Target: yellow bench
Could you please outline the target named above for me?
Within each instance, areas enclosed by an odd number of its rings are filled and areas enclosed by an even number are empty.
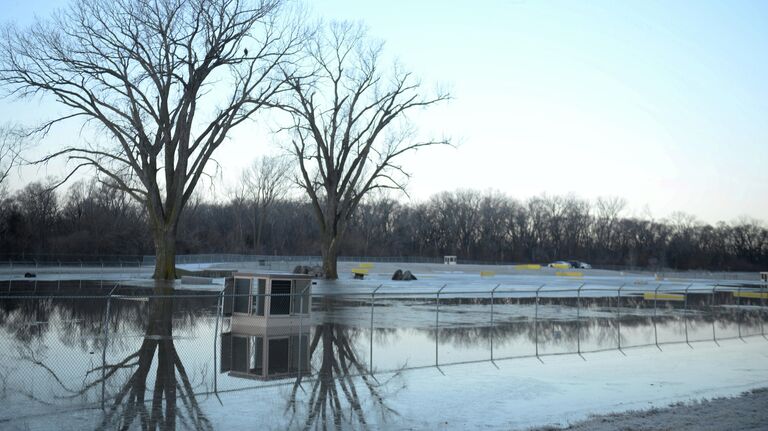
[[[552,268],[559,269],[569,269],[572,267],[568,264],[558,264],[554,263],[556,264],[552,264],[548,265]]]
[[[496,273],[492,271],[481,271],[480,274],[481,277],[491,277],[496,275]]]
[[[518,270],[539,270],[541,269],[541,265],[537,264],[522,264],[520,265],[515,265],[514,264],[513,269]]]
[[[351,271],[354,276],[355,279],[363,279],[365,275],[368,275],[369,271],[367,268],[353,268]]]
[[[768,292],[753,292],[755,291],[740,292],[736,291],[738,292],[733,292],[733,296],[736,297],[748,298],[757,299],[768,299]]]
[[[685,297],[683,294],[656,293],[652,292],[644,292],[643,296],[645,300],[653,300],[676,301],[684,301]]]
[[[583,273],[582,272],[572,271],[559,271],[555,273],[556,276],[571,277],[582,277]]]

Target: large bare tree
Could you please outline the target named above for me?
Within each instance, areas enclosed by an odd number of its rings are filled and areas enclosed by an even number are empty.
[[[266,105],[282,88],[284,74],[276,74],[298,44],[296,27],[281,24],[279,18],[282,0],[74,0],[68,8],[23,30],[9,24],[3,29],[0,50],[0,82],[12,97],[27,98],[39,95],[51,97],[67,109],[59,116],[44,123],[39,130],[46,133],[55,124],[68,119],[80,119],[87,125],[95,126],[98,134],[89,143],[68,145],[40,160],[44,162],[61,155],[73,163],[69,175],[84,167],[95,168],[99,175],[129,193],[145,206],[153,233],[156,252],[155,279],[171,279],[175,277],[176,232],[180,216],[214,153],[225,140],[229,131]]]
[[[293,124],[285,129],[292,133],[292,151],[301,170],[296,182],[310,197],[321,232],[321,250],[326,279],[338,279],[337,259],[348,222],[364,196],[373,190],[382,189],[404,190],[404,181],[408,176],[400,164],[402,155],[422,147],[444,143],[448,141],[416,140],[403,120],[409,112],[449,99],[447,93],[424,97],[420,83],[411,74],[394,67],[385,71],[380,70],[383,45],[370,40],[361,26],[347,23],[333,23],[319,29],[305,46],[306,54],[297,72],[286,77],[290,84],[290,97],[282,107],[291,114]]]

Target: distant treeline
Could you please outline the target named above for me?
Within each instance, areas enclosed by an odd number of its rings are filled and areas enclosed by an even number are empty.
[[[521,201],[502,194],[464,190],[437,194],[421,203],[402,203],[387,197],[369,199],[355,215],[344,240],[341,255],[362,256],[439,257],[456,254],[465,261],[544,262],[555,260],[582,260],[595,265],[685,269],[737,270],[768,270],[768,229],[758,221],[749,220],[711,225],[698,222],[693,216],[677,213],[665,221],[624,216],[625,202],[617,198],[589,201],[570,196],[541,196]],[[40,183],[32,183],[14,194],[0,197],[0,259],[28,257],[41,254],[130,255],[153,254],[153,246],[145,214],[126,194],[96,182],[81,182],[60,193],[50,192]],[[240,195],[219,203],[201,201],[191,204],[180,225],[178,253],[238,253],[280,255],[319,255],[319,233],[310,202],[295,198],[278,199],[266,208]],[[261,236],[256,234],[261,215],[264,220]]]

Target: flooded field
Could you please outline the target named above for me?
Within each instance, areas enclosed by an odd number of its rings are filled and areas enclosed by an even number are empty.
[[[255,325],[249,320],[264,309],[263,296],[234,294],[232,309],[227,309],[227,297],[215,292],[119,284],[106,297],[103,283],[39,283],[27,290],[17,284],[15,292],[0,297],[0,398],[5,408],[0,413],[0,429],[10,429],[82,429],[218,429],[227,426],[260,426],[270,429],[429,427],[429,420],[409,411],[403,400],[448,382],[446,374],[461,374],[448,380],[464,382],[460,392],[431,394],[436,403],[464,398],[467,403],[480,402],[469,394],[477,390],[507,391],[504,381],[516,381],[515,390],[529,386],[530,398],[548,386],[534,379],[537,366],[551,368],[560,356],[567,358],[557,372],[572,366],[600,366],[606,358],[595,352],[611,352],[610,363],[632,363],[633,350],[662,367],[678,366],[669,362],[672,354],[697,362],[712,347],[741,354],[734,342],[768,353],[765,331],[767,316],[763,297],[723,291],[690,291],[684,296],[648,296],[647,292],[591,293],[580,290],[574,295],[553,292],[530,295],[518,291],[470,296],[458,290],[435,297],[400,293],[312,295],[310,307],[296,306],[288,299],[269,298],[273,314],[302,309],[289,323]],[[763,367],[741,384],[755,386],[768,377]],[[497,412],[495,424],[512,424],[513,412]]]

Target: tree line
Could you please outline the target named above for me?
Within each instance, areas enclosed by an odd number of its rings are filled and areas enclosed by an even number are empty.
[[[618,198],[602,198],[591,201],[572,196],[540,196],[519,200],[499,192],[459,191],[438,193],[421,202],[401,202],[385,194],[369,195],[351,218],[339,251],[342,256],[440,258],[445,255],[457,255],[461,261],[544,263],[555,260],[582,260],[598,266],[725,270],[765,270],[768,266],[768,229],[761,221],[745,219],[708,225],[685,213],[676,213],[662,220],[627,215],[625,200]],[[29,257],[41,254],[120,255],[150,255],[155,251],[146,210],[125,192],[95,180],[78,182],[59,193],[36,181],[12,194],[7,193],[0,198],[0,254],[5,258]],[[315,217],[313,203],[303,195],[259,193],[259,185],[250,185],[217,202],[194,197],[181,218],[178,231],[177,251],[183,254],[206,253],[232,253],[278,255],[316,255],[322,239]]]

